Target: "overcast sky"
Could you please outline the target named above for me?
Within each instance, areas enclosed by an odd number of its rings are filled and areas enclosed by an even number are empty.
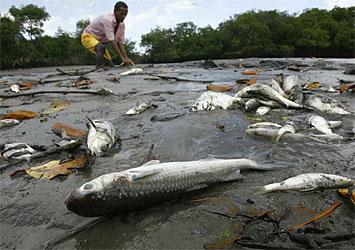
[[[355,0],[250,0],[126,0],[129,10],[128,15],[125,20],[126,26],[126,38],[135,41],[139,43],[141,35],[148,33],[156,27],[167,28],[173,27],[178,23],[191,21],[199,27],[204,27],[210,24],[214,29],[220,23],[228,19],[235,14],[239,14],[251,9],[260,10],[271,10],[275,9],[292,13],[299,13],[303,10],[309,8],[332,9],[334,6],[345,7],[355,6]],[[54,35],[59,27],[66,31],[71,32],[75,31],[76,24],[77,20],[89,18],[91,20],[97,16],[106,13],[111,12],[117,0],[34,0],[30,1],[22,0],[0,0],[0,12],[3,16],[13,4],[19,8],[21,5],[34,4],[41,7],[45,7],[51,17],[49,21],[45,22],[44,30],[46,35]]]

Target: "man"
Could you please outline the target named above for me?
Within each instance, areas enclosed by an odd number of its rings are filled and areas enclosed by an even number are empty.
[[[128,6],[123,2],[117,2],[114,7],[114,12],[99,16],[95,19],[86,27],[81,36],[81,41],[84,47],[88,49],[92,53],[96,54],[96,68],[104,65],[109,66],[113,66],[111,56],[106,48],[109,44],[120,58],[124,64],[130,65],[134,64],[132,60],[128,57],[125,48],[125,27],[124,20],[128,12]]]

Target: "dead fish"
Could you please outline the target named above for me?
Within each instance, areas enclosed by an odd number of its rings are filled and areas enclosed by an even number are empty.
[[[321,116],[317,115],[313,115],[309,117],[308,122],[311,125],[319,131],[325,134],[332,134],[333,132],[330,127],[330,125],[328,121],[324,118]]]
[[[239,98],[246,97],[254,97],[263,96],[280,103],[287,107],[298,108],[303,108],[303,105],[298,104],[287,99],[279,94],[277,91],[270,87],[266,85],[262,84],[253,84],[255,85],[248,86],[239,91],[235,96],[236,97],[241,97]]]
[[[257,128],[246,128],[245,133],[251,136],[266,138],[266,139],[273,140],[276,138],[277,134],[280,130],[275,128],[270,128],[261,127]],[[312,140],[316,140],[316,139],[307,135],[300,133],[284,133],[280,139],[285,140],[303,141]]]
[[[5,144],[4,150],[3,150],[1,154],[6,160],[13,159],[28,159],[37,151],[28,145],[24,143],[12,143],[10,144]]]
[[[325,113],[332,114],[347,115],[351,114],[351,112],[347,110],[346,106],[339,103],[335,100],[329,97],[324,96],[312,95],[304,95],[305,99],[304,104]]]
[[[122,76],[130,75],[134,74],[138,74],[143,72],[143,69],[139,68],[133,68],[129,70],[121,73],[119,74]]]
[[[328,121],[330,128],[337,128],[341,126],[342,125],[342,121]]]
[[[290,133],[294,134],[296,131],[294,124],[292,122],[288,122],[288,123],[278,130],[278,131],[275,137],[275,142],[279,142],[281,137],[286,133]]]
[[[143,207],[154,205],[173,198],[187,192],[200,189],[212,184],[220,182],[225,182],[237,180],[242,178],[240,171],[246,169],[269,170],[279,169],[281,166],[275,166],[259,164],[252,160],[246,159],[205,159],[196,161],[174,162],[161,163],[158,161],[151,161],[139,167],[119,172],[102,175],[84,184],[69,194],[65,202],[68,209],[79,215],[90,217],[101,216],[136,210]]]
[[[90,127],[87,138],[87,143],[88,147],[91,152],[91,154],[97,156],[101,156],[108,153],[109,151],[120,139],[119,133],[116,127],[110,122],[106,120],[91,120],[87,117]]]
[[[20,86],[18,84],[14,84],[10,86],[10,90],[14,92],[19,93],[20,91]]]
[[[352,179],[345,177],[331,174],[317,173],[307,173],[301,174],[290,178],[283,181],[279,183],[275,183],[266,185],[257,189],[262,193],[266,193],[276,191],[284,191],[288,190],[305,191],[319,190],[330,189],[335,189],[348,187],[353,185],[355,183]]]
[[[279,129],[277,128],[282,128],[282,126],[276,123],[266,122],[260,122],[258,123],[251,124],[247,127],[250,128],[274,128]]]
[[[128,115],[133,115],[138,114],[143,112],[152,106],[151,104],[142,103],[136,107],[133,108],[129,110],[124,114]]]
[[[271,110],[271,108],[267,106],[261,106],[257,108],[256,113],[257,115],[261,116],[266,114],[267,113]]]
[[[228,108],[241,101],[241,98],[235,97],[233,97],[227,94],[223,93],[209,91],[205,91],[200,97],[199,96],[193,105],[192,106],[191,111],[213,110],[217,108],[227,109]]]
[[[278,102],[277,102],[273,100],[267,99],[263,99],[259,97],[260,98],[256,98],[260,104],[261,103],[263,106],[267,106],[271,108],[281,108],[284,106]]]
[[[0,128],[14,126],[19,124],[20,122],[19,120],[13,119],[4,119],[0,120]]]

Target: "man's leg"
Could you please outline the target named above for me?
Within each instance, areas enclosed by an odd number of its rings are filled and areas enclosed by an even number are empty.
[[[96,54],[96,67],[100,67],[101,66],[105,63],[104,56],[106,49],[105,43],[104,45],[103,43],[98,43],[100,44],[97,44],[95,48]]]

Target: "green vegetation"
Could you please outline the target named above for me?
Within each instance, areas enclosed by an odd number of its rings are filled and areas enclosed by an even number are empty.
[[[330,11],[317,9],[304,10],[300,15],[291,15],[286,12],[272,11],[249,11],[239,15],[235,15],[228,20],[222,23],[215,29],[209,26],[200,28],[191,22],[177,24],[174,29],[163,29],[158,27],[141,36],[141,46],[146,49],[145,55],[141,55],[136,52],[135,42],[127,40],[127,51],[135,62],[153,63],[166,62],[178,62],[192,60],[250,57],[355,57],[355,29],[354,25],[355,15],[355,7],[341,8],[337,7]],[[77,29],[72,34],[59,29],[54,37],[43,36],[43,23],[50,18],[46,10],[35,5],[30,4],[19,8],[12,6],[9,10],[9,15],[0,17],[0,51],[1,55],[0,68],[61,65],[78,64],[94,64],[94,57],[80,45],[80,36],[90,20],[79,20],[76,25]]]

